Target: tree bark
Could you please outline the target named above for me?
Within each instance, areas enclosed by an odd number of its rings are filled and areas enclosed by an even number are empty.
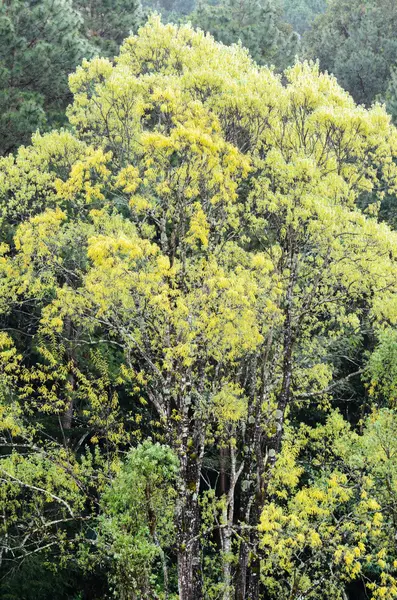
[[[236,450],[232,443],[230,446],[230,485],[225,500],[222,517],[221,539],[223,558],[222,568],[223,572],[223,586],[224,584],[223,600],[232,600],[234,593],[233,579],[231,558],[233,533],[235,498],[235,489],[239,478],[244,468],[244,462],[237,470],[236,455]],[[234,437],[234,432],[231,432],[231,437]]]
[[[177,516],[178,540],[178,553],[177,557],[178,565],[178,578],[179,600],[201,600],[203,597],[202,580],[201,559],[200,528],[200,517],[198,499],[198,495],[190,490],[185,488],[183,495],[180,499]]]
[[[245,600],[247,596],[249,580],[250,580],[250,557],[252,549],[252,538],[253,532],[251,526],[253,525],[252,516],[253,505],[257,494],[258,478],[258,469],[257,460],[258,456],[257,447],[259,430],[258,429],[258,418],[260,407],[256,391],[257,383],[257,369],[258,363],[257,356],[253,356],[248,363],[246,380],[249,398],[248,415],[247,424],[243,441],[243,446],[245,447],[244,468],[242,476],[242,481],[245,487],[241,490],[240,507],[240,512],[241,538],[235,588],[235,600]],[[254,522],[254,527],[258,524]]]
[[[181,480],[177,505],[177,513],[176,517],[178,553],[177,557],[178,567],[178,578],[179,600],[203,600],[203,582],[202,578],[200,530],[201,523],[200,516],[199,495],[202,460],[204,449],[204,443],[203,424],[199,422],[192,425],[186,413],[181,421],[180,434],[181,443],[178,449],[181,473]],[[194,438],[190,435],[190,431],[194,432]]]

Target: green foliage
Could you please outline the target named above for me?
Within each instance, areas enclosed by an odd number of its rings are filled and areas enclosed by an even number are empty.
[[[211,33],[217,41],[229,44],[240,42],[249,50],[252,57],[258,64],[274,65],[280,70],[293,63],[298,47],[298,38],[291,27],[283,19],[281,7],[272,0],[223,0],[217,4],[199,2],[196,9],[189,17],[193,25]]]
[[[381,99],[384,100],[388,111],[392,116],[394,123],[397,119],[397,74],[396,70],[395,65],[392,65],[390,72],[390,76],[386,90]]]
[[[68,82],[68,76],[84,58],[89,58],[99,52],[111,57],[116,54],[124,38],[137,29],[142,20],[140,1],[111,1],[81,2],[69,0],[44,0],[34,1],[8,0],[0,5],[0,156],[16,150],[21,144],[28,144],[33,133],[66,124],[65,110],[71,98]]]
[[[177,23],[191,14],[195,9],[197,4],[196,0],[143,0],[142,4],[144,9],[149,12],[155,12],[161,15],[163,22],[173,22]]]
[[[67,83],[67,76],[83,58],[93,55],[93,50],[84,36],[82,18],[73,6],[71,0],[43,0],[39,2],[14,0],[0,3],[0,156],[15,149],[21,144],[29,143],[31,135],[39,128],[44,129],[64,122],[64,108],[71,98]]]
[[[285,492],[279,484],[275,486],[274,493],[283,499],[282,503],[273,502],[266,506],[261,517],[261,540],[266,556],[262,564],[262,575],[272,598],[299,598],[302,594],[312,599],[345,597],[345,583],[360,576],[369,579],[368,589],[373,592],[372,598],[395,598],[397,594],[396,561],[394,530],[397,456],[396,451],[396,414],[389,410],[381,410],[367,418],[361,435],[352,432],[339,413],[330,414],[326,424],[312,429],[305,427],[295,434],[290,468],[296,473],[295,483]],[[307,473],[298,460],[305,456]],[[302,486],[298,482],[306,479],[310,473],[310,481]],[[288,443],[283,452],[292,453]],[[373,582],[381,572],[378,585]],[[284,474],[280,471],[281,481]]]
[[[395,36],[397,9],[395,2],[388,0],[330,0],[324,14],[317,19],[306,36],[305,48],[308,56],[319,59],[321,68],[333,73],[344,88],[351,93],[357,102],[370,105],[378,95],[384,96],[391,75],[391,71],[397,59],[397,42]]]
[[[161,589],[167,590],[168,582],[168,574],[166,550],[172,547],[175,537],[173,522],[178,474],[178,460],[169,448],[146,440],[143,444],[130,451],[111,485],[104,493],[102,499],[102,516],[100,517],[98,546],[103,554],[102,560],[109,561],[112,574],[111,582],[119,599],[135,597],[146,598],[162,598]]]
[[[325,10],[327,4],[326,0],[283,0],[283,5],[285,20],[293,26],[294,30],[302,34],[310,28],[315,18]]]
[[[73,594],[73,590],[76,583],[67,571],[54,573],[51,569],[46,566],[41,559],[33,555],[20,565],[18,565],[13,573],[0,583],[0,592],[2,600],[47,600],[55,596],[58,599],[64,599]],[[78,599],[73,595],[74,600]]]
[[[140,0],[95,0],[88,2],[81,0],[75,0],[74,5],[79,10],[84,21],[84,27],[86,35],[90,42],[94,44],[101,54],[112,57],[117,53],[120,45],[127,36],[136,31],[142,20],[141,5]]]
[[[380,401],[383,405],[395,407],[397,399],[397,373],[396,369],[397,349],[397,343],[396,332],[392,329],[387,329],[380,334],[379,344],[371,354],[367,365],[366,376],[368,384],[368,390],[370,395]]]

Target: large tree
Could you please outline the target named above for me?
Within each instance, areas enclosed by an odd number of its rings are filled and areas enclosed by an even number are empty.
[[[68,112],[75,134],[61,132],[35,138],[32,146],[1,160],[0,212],[4,224],[0,266],[2,342],[1,423],[6,450],[0,468],[9,493],[2,498],[8,558],[61,547],[65,562],[71,546],[86,567],[109,562],[120,597],[164,598],[178,590],[180,600],[275,598],[288,587],[294,567],[290,532],[304,499],[299,536],[303,556],[315,550],[316,565],[329,565],[314,536],[305,547],[300,537],[310,530],[310,501],[323,485],[324,547],[331,542],[335,486],[339,495],[340,528],[335,532],[351,552],[343,478],[354,487],[348,463],[341,479],[329,469],[322,479],[307,460],[304,474],[295,463],[306,437],[316,438],[310,421],[312,411],[325,422],[332,403],[338,403],[352,420],[356,417],[340,391],[359,381],[364,369],[363,341],[377,339],[379,328],[396,320],[397,235],[376,220],[377,200],[396,190],[397,133],[383,109],[358,107],[333,79],[311,64],[297,64],[281,78],[268,68],[258,68],[241,46],[228,47],[189,27],[163,26],[156,17],[124,44],[115,65],[107,59],[86,60],[70,80],[74,101]],[[328,587],[313,587],[312,598],[335,598],[358,570],[338,571]],[[138,447],[121,469],[123,452],[149,434],[162,444]],[[389,572],[382,564],[372,578],[375,598]],[[288,563],[278,584],[269,572],[278,557]],[[297,599],[314,573],[308,561],[304,580],[289,596]],[[326,429],[313,442],[313,460],[320,460]],[[358,207],[363,194],[375,199],[364,214]],[[303,432],[294,451],[290,430]],[[174,515],[171,532],[164,526],[163,515]],[[172,556],[176,556],[177,586],[173,587]],[[265,530],[272,517],[276,533]],[[340,460],[348,460],[345,443]],[[143,587],[136,591],[139,572]]]

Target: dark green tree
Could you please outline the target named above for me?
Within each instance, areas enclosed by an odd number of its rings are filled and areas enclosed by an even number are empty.
[[[32,132],[39,128],[43,129],[62,123],[64,119],[64,109],[70,99],[68,87],[68,75],[83,58],[92,56],[93,49],[84,36],[82,18],[73,6],[71,0],[47,0],[35,1],[7,0],[0,3],[0,155],[10,152],[21,144],[29,143]]]
[[[281,7],[272,0],[222,0],[216,5],[205,2],[201,2],[191,17],[192,24],[211,33],[217,41],[229,44],[241,41],[242,45],[249,49],[251,55],[258,64],[273,64],[276,68],[282,69],[293,63],[298,46],[298,36],[288,24],[284,21]]]
[[[118,51],[119,46],[128,35],[136,30],[141,23],[142,17],[141,5],[140,0],[91,0],[87,2],[86,0],[76,0],[75,5],[80,11],[84,20],[84,24],[87,37],[100,49],[100,53],[110,56],[114,56]]]
[[[351,93],[357,102],[369,105],[380,95],[384,94],[388,86],[392,68],[397,58],[397,38],[395,34],[397,26],[397,3],[393,0],[330,0],[325,13],[319,17],[305,37],[306,54],[310,57],[319,59],[321,68],[333,73],[344,88]]]
[[[324,11],[326,7],[326,0],[283,0],[283,5],[285,17],[285,20],[293,26],[294,30],[302,34],[308,29],[309,29],[316,16]]]
[[[395,64],[391,70],[387,88],[385,94],[383,98],[380,98],[386,103],[387,110],[392,117],[395,123],[397,119],[397,69]]]
[[[142,0],[143,9],[147,12],[156,12],[160,14],[163,22],[178,22],[185,18],[195,10],[197,5],[196,0]]]

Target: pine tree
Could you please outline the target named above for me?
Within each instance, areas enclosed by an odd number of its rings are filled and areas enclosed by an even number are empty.
[[[140,0],[75,0],[75,6],[79,9],[84,20],[85,31],[88,38],[96,47],[100,49],[101,54],[113,57],[117,52],[124,39],[131,33],[135,32],[142,21],[142,13]]]
[[[229,44],[240,42],[248,49],[253,59],[259,64],[275,65],[277,69],[282,69],[293,63],[298,46],[298,37],[291,27],[284,21],[281,9],[273,0],[223,0],[218,4],[214,5],[204,2],[199,3],[197,9],[191,16],[192,24],[211,33],[217,41]]]
[[[283,0],[283,6],[286,21],[291,24],[296,31],[302,34],[308,29],[309,29],[317,15],[318,15],[324,11],[326,7],[326,0]]]
[[[64,122],[64,110],[71,97],[68,87],[67,76],[84,57],[92,56],[94,51],[84,36],[82,18],[74,8],[71,0],[50,0],[34,1],[8,0],[0,4],[0,155],[10,152],[21,144],[29,142],[32,133],[38,128],[43,129]]]
[[[341,86],[351,93],[355,100],[368,106],[380,95],[385,95],[392,68],[397,61],[397,39],[395,33],[397,26],[397,3],[393,0],[333,0],[328,3],[327,10],[314,23],[312,28],[305,37],[306,55],[312,58],[319,59],[321,68],[335,75]]]

